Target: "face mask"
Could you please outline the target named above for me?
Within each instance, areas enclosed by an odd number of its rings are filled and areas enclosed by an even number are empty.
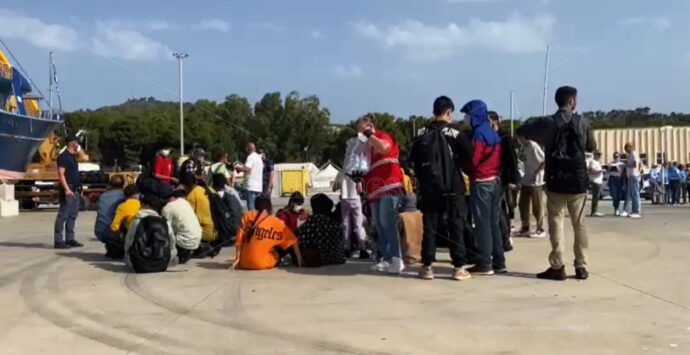
[[[302,208],[302,206],[300,205],[295,205],[293,208],[294,212],[299,212]]]
[[[166,149],[165,150],[161,150],[161,155],[165,156],[165,157],[169,156],[170,152],[170,150]]]

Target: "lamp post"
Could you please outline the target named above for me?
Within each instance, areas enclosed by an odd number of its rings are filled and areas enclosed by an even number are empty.
[[[184,155],[184,124],[183,101],[183,87],[182,64],[182,60],[190,56],[186,53],[177,52],[172,54],[178,61],[178,72],[179,94],[179,99],[180,121],[180,155]]]

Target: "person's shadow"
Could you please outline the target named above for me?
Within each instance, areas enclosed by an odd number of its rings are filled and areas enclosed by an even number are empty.
[[[53,245],[45,243],[32,243],[10,242],[0,242],[0,247],[12,248],[16,248],[39,249],[53,249]]]
[[[57,254],[63,257],[72,257],[88,263],[92,266],[103,270],[115,273],[127,273],[128,271],[123,259],[116,260],[106,257],[103,253],[75,251],[71,251]]]

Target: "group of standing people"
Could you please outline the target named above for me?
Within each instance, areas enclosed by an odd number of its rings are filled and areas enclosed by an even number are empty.
[[[649,176],[649,182],[652,195],[652,203],[659,205],[674,205],[685,204],[689,202],[690,190],[690,165],[683,165],[676,162],[668,162],[663,164],[654,165],[650,171]]]

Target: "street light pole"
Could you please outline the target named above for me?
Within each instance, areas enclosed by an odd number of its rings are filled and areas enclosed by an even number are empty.
[[[178,72],[179,94],[179,99],[180,121],[180,155],[184,155],[184,124],[183,101],[183,86],[182,65],[182,60],[190,56],[185,53],[173,53],[173,55],[178,61]]]

